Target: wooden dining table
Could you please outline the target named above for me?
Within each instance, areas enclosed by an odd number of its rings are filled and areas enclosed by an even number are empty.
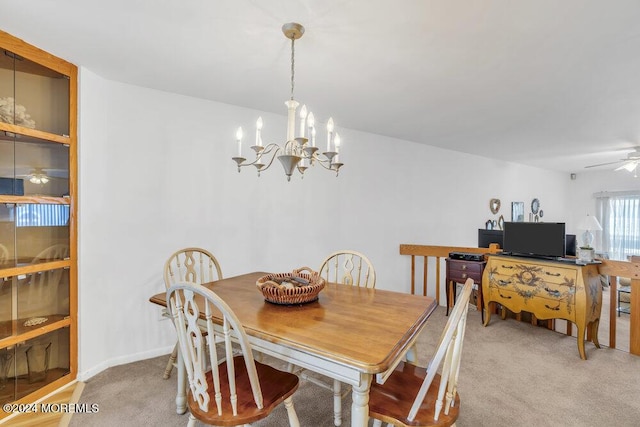
[[[397,292],[331,283],[326,284],[317,301],[299,305],[279,305],[266,302],[256,285],[256,280],[268,273],[254,272],[203,284],[224,300],[234,312],[244,327],[254,350],[292,364],[327,376],[352,386],[351,426],[367,427],[369,391],[372,380],[382,382],[386,376],[407,354],[424,328],[429,317],[437,305],[434,298]],[[184,368],[179,358],[178,365],[178,390],[176,400],[178,414],[186,412],[186,381]],[[150,302],[166,307],[166,293],[162,292],[151,297]]]

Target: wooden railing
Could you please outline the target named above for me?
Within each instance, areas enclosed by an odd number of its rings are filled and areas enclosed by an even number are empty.
[[[400,244],[400,255],[411,255],[411,293],[415,295],[416,291],[415,272],[416,274],[416,256],[423,257],[423,272],[422,295],[427,295],[428,289],[428,273],[429,257],[435,258],[436,275],[435,294],[436,300],[439,305],[440,295],[441,261],[449,256],[449,252],[455,252],[478,253],[482,254],[489,253],[498,253],[502,251],[497,244],[491,244],[489,248],[441,246],[436,246],[409,244]]]
[[[600,274],[609,276],[610,288],[610,319],[609,348],[616,348],[617,296],[617,277],[629,278],[631,282],[630,311],[630,332],[629,353],[640,356],[640,256],[633,256],[629,262],[625,261],[601,260],[603,262],[597,266]],[[440,299],[441,261],[447,258],[450,252],[459,252],[493,254],[501,252],[498,246],[493,244],[488,248],[479,248],[406,244],[400,244],[400,255],[411,255],[411,293],[416,294],[416,257],[423,257],[423,272],[421,293],[426,296],[429,289],[429,258],[435,258],[435,296],[438,303]]]

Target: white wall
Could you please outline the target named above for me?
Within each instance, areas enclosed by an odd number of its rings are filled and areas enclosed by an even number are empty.
[[[596,200],[593,194],[601,192],[612,192],[621,191],[640,190],[640,178],[635,178],[634,175],[626,171],[614,171],[615,165],[611,167],[603,170],[585,173],[577,173],[576,179],[571,181],[568,202],[570,207],[571,217],[576,225],[586,214],[593,215],[596,213]],[[600,243],[601,241],[601,232],[594,232],[594,240],[593,245],[597,251],[602,250]],[[574,230],[579,237],[583,230]]]
[[[160,309],[147,301],[152,294],[163,291],[162,270],[165,259],[176,249],[187,246],[203,246],[217,255],[226,277],[251,271],[286,271],[305,265],[317,268],[324,257],[334,250],[348,248],[365,252],[375,265],[380,289],[409,290],[409,258],[398,255],[400,243],[465,246],[476,246],[477,232],[489,218],[498,219],[489,212],[489,199],[496,197],[502,200],[501,214],[510,221],[510,202],[523,200],[528,214],[531,198],[539,197],[547,221],[564,221],[568,215],[569,182],[564,175],[353,130],[341,129],[343,169],[339,178],[322,169],[309,170],[303,180],[296,177],[288,183],[278,163],[258,178],[252,169],[238,173],[230,157],[236,155],[235,130],[241,124],[248,134],[259,113],[265,119],[264,142],[275,142],[285,134],[285,117],[108,81],[82,67],[80,82],[80,192],[79,196],[80,250],[79,259],[80,379],[85,379],[109,366],[168,352],[175,340],[171,325],[160,317]]]

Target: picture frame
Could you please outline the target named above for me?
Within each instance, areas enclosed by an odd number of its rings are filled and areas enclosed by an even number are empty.
[[[511,221],[514,222],[524,222],[524,202],[512,202],[511,207]]]

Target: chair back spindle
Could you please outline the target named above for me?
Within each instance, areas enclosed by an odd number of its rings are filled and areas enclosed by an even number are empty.
[[[208,251],[204,249],[192,247],[179,250],[170,256],[165,264],[164,273],[164,279],[167,289],[172,285],[181,282],[190,282],[200,284],[222,279],[222,274],[220,266],[215,256]]]
[[[376,280],[375,271],[371,263],[367,257],[359,252],[347,250],[341,250],[333,253],[324,260],[320,268],[320,275],[325,278],[328,282],[339,283],[370,288],[374,288]]]

